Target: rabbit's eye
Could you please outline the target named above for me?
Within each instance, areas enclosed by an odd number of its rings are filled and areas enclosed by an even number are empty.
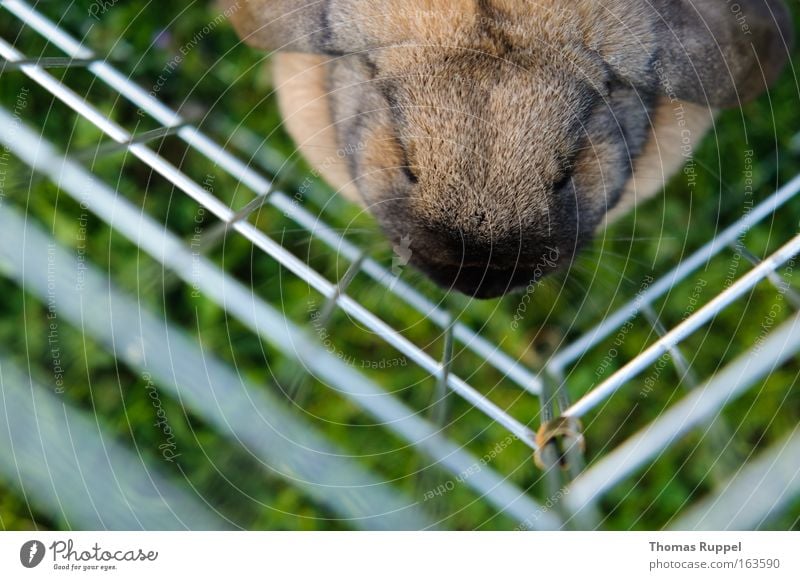
[[[562,191],[571,181],[574,176],[574,169],[577,156],[580,154],[581,149],[579,148],[566,155],[561,155],[560,160],[561,170],[558,178],[554,180],[553,191],[558,192]]]
[[[402,162],[399,168],[411,184],[416,184],[419,182],[419,178],[415,172],[411,163],[411,157],[408,148],[395,130],[395,139],[397,146],[402,153]]]
[[[567,186],[571,180],[573,176],[572,170],[568,170],[555,182],[554,187],[554,192],[559,192]]]
[[[406,165],[401,166],[401,170],[407,178],[412,184],[416,184],[420,181],[418,177],[413,170],[409,165],[405,164]]]

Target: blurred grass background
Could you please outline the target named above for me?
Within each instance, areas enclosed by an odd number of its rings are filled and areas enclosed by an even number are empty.
[[[402,275],[533,369],[540,368],[554,350],[579,336],[614,308],[635,296],[648,276],[656,278],[800,172],[798,106],[800,94],[794,68],[793,62],[772,92],[739,111],[725,111],[696,154],[697,184],[693,196],[679,175],[661,195],[609,229],[569,272],[554,277],[536,293],[518,331],[510,327],[520,296],[481,303],[442,293],[420,275],[406,268]],[[263,56],[240,44],[226,23],[195,40],[220,11],[210,2],[118,2],[95,20],[88,15],[93,2],[40,2],[36,6],[148,90],[159,81],[157,96],[230,148],[249,135],[239,125],[266,141],[260,150],[271,175],[289,195],[298,195],[304,205],[390,266],[393,252],[367,214],[334,197],[311,173],[282,129]],[[252,458],[166,396],[162,401],[183,454],[180,473],[157,457],[161,433],[152,427],[152,407],[142,378],[76,329],[64,327],[61,338],[66,401],[93,412],[120,439],[150,455],[168,475],[182,478],[233,522],[245,529],[340,529],[346,527],[296,489],[254,467]],[[750,456],[779,439],[800,420],[796,361],[791,361],[726,409],[723,419],[733,436],[723,448],[693,433],[655,463],[613,490],[602,503],[605,529],[651,529],[664,527],[679,510],[706,494]],[[298,369],[207,300],[192,296],[191,288],[173,283],[160,267],[94,216],[89,216],[85,255],[146,306],[203,338],[204,346],[237,367],[242,376],[281,394],[294,381]],[[34,126],[159,221],[189,239],[199,218],[206,231],[215,223],[190,200],[124,153],[96,154],[109,141],[19,72],[0,74],[0,105],[11,110],[22,88],[32,90],[22,121]],[[421,501],[426,491],[449,479],[372,423],[371,417],[308,378],[295,404],[302,415],[376,472]],[[586,419],[589,461],[612,449],[678,399],[687,385],[670,366],[641,376]],[[687,341],[684,350],[696,376],[705,378],[754,344],[776,299],[776,290],[765,284],[714,320],[710,328]],[[209,256],[271,303],[279,305],[290,319],[307,326],[321,298],[238,236],[231,236]],[[360,368],[400,357],[339,312],[331,324],[338,348],[354,356],[357,367],[414,408],[430,408],[436,381],[410,363],[386,369]],[[46,338],[46,306],[0,275],[0,345],[46,383],[52,373]],[[3,203],[25,208],[30,218],[45,224],[62,244],[83,251],[77,204],[12,160]],[[651,327],[640,317],[618,345],[613,335],[570,367],[566,383],[573,397],[579,396],[655,340]],[[654,305],[668,328],[709,300],[748,265],[725,252]],[[438,328],[360,275],[348,292],[438,359],[444,342]],[[523,422],[538,426],[538,404],[473,355],[457,349],[454,370]],[[264,209],[251,220],[332,280],[341,277],[349,264],[273,209]],[[423,506],[442,519],[442,527],[460,529],[512,529],[516,523],[496,513],[462,485]],[[254,196],[171,136],[152,145],[162,155],[236,209]],[[138,133],[157,127],[85,71],[70,69],[50,71],[121,124]],[[447,434],[481,457],[507,435],[451,396]],[[62,529],[69,523],[31,508],[18,489],[0,482],[0,529]],[[758,256],[768,255],[799,230],[800,204],[795,200],[747,234],[743,241]],[[491,466],[542,501],[547,490],[524,445],[516,443],[495,458]],[[0,34],[30,57],[61,55],[33,32],[19,29],[17,20],[0,11]],[[798,529],[800,502],[769,525],[776,529]],[[751,150],[754,191],[746,193]],[[653,380],[646,397],[643,392],[647,375]],[[788,268],[783,279],[798,286]],[[790,314],[784,307],[777,323]],[[611,347],[620,354],[608,360]]]

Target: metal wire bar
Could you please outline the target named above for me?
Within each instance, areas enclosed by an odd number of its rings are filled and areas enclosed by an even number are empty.
[[[335,312],[338,301],[347,291],[349,287],[355,279],[363,261],[366,257],[366,253],[362,253],[355,261],[354,260],[336,285],[334,294],[328,297],[320,313],[320,318],[321,324],[327,326]]]
[[[703,448],[712,470],[720,474],[726,474],[732,472],[737,466],[740,459],[729,447],[732,435],[731,431],[725,421],[720,417],[711,422],[708,428],[707,444]],[[680,347],[676,345],[669,349],[670,359],[678,374],[680,384],[690,392],[700,386],[700,382],[691,368]],[[659,336],[664,337],[668,332],[650,304],[643,307],[643,312]]]
[[[230,223],[226,222],[217,222],[200,234],[200,238],[191,240],[192,247],[198,255],[207,255],[223,241],[231,231],[231,224],[248,219],[254,213],[260,210],[268,201],[272,191],[268,191],[262,196],[257,196],[235,213]],[[152,276],[144,277],[151,279],[150,283],[143,288],[145,292],[150,291],[160,283],[163,293],[181,281],[173,272],[152,271]],[[70,156],[78,161],[78,157]]]
[[[581,417],[610,396],[631,379],[637,375],[670,349],[684,340],[702,326],[709,322],[721,311],[749,291],[776,269],[800,253],[800,235],[798,235],[717,296],[707,304],[674,328],[650,347],[570,407],[563,415],[571,417]]]
[[[442,360],[442,373],[436,378],[436,383],[428,413],[428,417],[431,423],[439,428],[441,433],[445,431],[449,408],[447,378],[452,364],[454,343],[452,333],[452,325],[445,330]],[[420,466],[421,473],[416,483],[416,488],[419,495],[424,496],[428,491],[437,487],[435,472],[425,468],[428,466]],[[438,511],[434,505],[434,514]]]
[[[88,67],[91,63],[96,62],[96,59],[85,59],[57,57],[42,57],[37,59],[27,59],[12,61],[4,60],[0,60],[0,74],[8,72],[21,70],[23,66],[31,65],[46,69],[59,68],[63,68]]]
[[[336,307],[339,296],[344,293],[355,278],[360,267],[361,259],[353,262],[340,280],[336,286],[337,290],[334,296],[327,298],[315,322],[316,327],[318,331],[318,336],[320,330],[327,330],[330,322],[336,311]],[[302,366],[298,366],[295,376],[290,381],[285,391],[289,399],[297,401],[309,377],[308,373]]]
[[[800,192],[800,174],[785,185],[741,218],[718,234],[710,241],[654,283],[623,307],[588,331],[579,339],[553,356],[547,366],[562,373],[566,366],[576,360],[626,322],[636,316],[640,311],[643,305],[652,303],[669,292],[674,286],[682,281],[739,238],[753,226],[775,211]]]
[[[138,301],[117,291],[108,278],[93,267],[79,264],[76,257],[18,212],[5,208],[0,213],[0,255],[21,287],[44,302],[53,301],[56,314],[105,346],[110,353],[141,373],[148,373],[162,390],[181,401],[183,407],[214,426],[235,444],[241,446],[271,475],[280,477],[302,490],[351,526],[362,529],[415,530],[433,527],[433,522],[421,512],[415,501],[365,469],[342,449],[330,444],[316,429],[288,411],[280,400],[262,387],[245,383],[236,371],[204,350],[187,334],[141,306]],[[74,290],[80,282],[81,291]]]
[[[0,355],[0,477],[19,490],[29,505],[61,520],[67,529],[117,530],[215,530],[229,527],[226,522],[172,479],[162,476],[152,462],[115,441],[115,437],[98,426],[96,418],[65,403],[62,397],[53,394],[54,386],[41,384],[20,369],[5,356]],[[11,243],[19,248],[19,237]],[[7,207],[0,215],[7,215]]]
[[[579,512],[586,506],[592,505],[602,494],[624,478],[630,475],[690,430],[706,425],[716,417],[722,408],[746,391],[749,387],[795,355],[800,349],[800,315],[796,314],[769,335],[759,347],[741,356],[703,385],[663,413],[660,417],[594,464],[571,485],[567,500],[574,511]]]
[[[760,528],[773,517],[780,515],[800,493],[800,428],[796,427],[790,435],[744,465],[720,490],[689,508],[670,528],[676,530],[750,530]]]
[[[342,395],[382,422],[388,430],[413,446],[455,476],[470,472],[464,483],[496,508],[521,522],[541,511],[541,507],[515,486],[488,467],[475,471],[480,461],[460,446],[443,437],[436,428],[398,400],[389,396],[361,374],[326,351],[271,306],[253,294],[251,290],[226,274],[206,259],[197,257],[176,237],[98,180],[78,164],[57,153],[51,145],[41,140],[36,133],[21,125],[16,125],[13,142],[8,139],[12,117],[0,108],[0,141],[24,162],[48,176],[67,194],[87,204],[90,210],[153,258],[177,273],[188,284],[196,285],[202,292],[248,328],[274,345],[287,356],[299,362]],[[561,522],[552,514],[546,513],[535,520],[537,529],[557,529]]]
[[[454,325],[454,337],[531,394],[538,394],[540,385],[538,377],[491,342],[461,323]],[[193,126],[187,125],[179,130],[178,137],[260,195],[272,189],[270,181],[236,158]],[[146,91],[132,82],[103,60],[89,65],[89,71],[162,124],[168,127],[185,124],[185,120],[177,113],[164,105]],[[451,316],[403,281],[371,259],[366,259],[362,271],[443,329],[449,324]],[[315,237],[351,261],[361,253],[359,249],[322,223],[318,219],[281,192],[274,192],[269,201],[288,217],[306,229]],[[93,58],[93,52],[21,0],[1,0],[0,4],[69,55],[76,58]]]
[[[234,220],[236,213],[208,191],[153,151],[142,144],[135,143],[128,146],[131,153],[231,227],[294,274],[308,283],[327,298],[335,294],[336,286],[278,243],[249,223]],[[45,71],[34,66],[24,66],[23,72],[79,114],[94,124],[113,139],[121,143],[128,141],[133,137],[126,130],[103,114]],[[436,375],[440,370],[440,364],[378,317],[348,296],[341,296],[338,301],[339,307],[431,374]],[[511,416],[454,374],[448,376],[448,386],[472,405],[503,426],[530,447],[535,448],[534,435],[527,427]],[[0,38],[0,55],[12,60],[22,58],[22,54]]]
[[[431,422],[443,428],[446,422],[448,410],[447,391],[447,383],[453,360],[454,343],[453,336],[453,328],[451,324],[445,331],[443,351],[441,364],[442,370],[436,381],[436,388],[434,392],[434,399],[430,410]]]
[[[139,143],[143,144],[177,134],[181,126],[173,127],[161,127],[132,136],[129,140],[121,143],[116,142],[110,143],[106,143],[80,151],[70,153],[71,157],[79,161],[88,161],[119,152],[127,151],[132,144]]]
[[[572,426],[571,433],[540,442],[540,447],[534,456],[536,464],[545,471],[545,486],[549,497],[557,497],[563,490],[571,479],[575,478],[584,470],[584,450],[582,446],[582,426],[576,421]],[[564,384],[558,377],[548,374],[542,383],[540,423],[540,429],[547,431],[552,423],[565,408],[569,400]],[[569,526],[574,526],[574,522],[562,504],[558,503],[554,509]],[[593,528],[597,519],[593,514],[585,513],[582,522],[585,528]]]
[[[777,272],[773,272],[769,274],[768,279],[772,286],[781,293],[789,304],[796,310],[800,310],[800,294],[791,287],[787,281],[783,280]],[[758,265],[762,261],[741,242],[737,242],[732,248],[735,252],[739,252],[743,256],[754,266]]]
[[[676,345],[668,348],[668,352],[673,365],[678,373],[679,380],[690,389],[698,387],[698,380],[680,348]],[[643,313],[648,320],[658,336],[662,338],[668,334],[668,331],[651,305],[648,304],[643,307]]]

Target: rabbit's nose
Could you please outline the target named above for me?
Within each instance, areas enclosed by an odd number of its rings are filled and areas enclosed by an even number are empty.
[[[406,237],[409,261],[445,290],[453,290],[476,298],[487,299],[499,297],[525,286],[556,268],[559,257],[546,253],[547,261],[541,259],[544,244],[537,240],[523,240],[520,235],[513,238],[495,240],[491,243],[482,243],[460,231],[458,236],[447,235],[447,229],[443,227],[441,231],[436,231],[417,229],[413,235]],[[395,246],[396,255],[403,256],[403,246]],[[524,242],[528,242],[529,249],[525,247]]]
[[[426,264],[422,263],[421,267],[436,283],[446,289],[452,289],[467,295],[481,299],[488,299],[500,297],[512,291],[525,286],[535,277],[535,273],[522,266],[511,268],[498,268],[490,265],[482,266],[450,266],[432,263]]]

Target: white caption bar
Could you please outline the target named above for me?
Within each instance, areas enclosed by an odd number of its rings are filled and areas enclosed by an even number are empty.
[[[487,533],[362,533],[130,532],[88,532],[66,533],[7,532],[0,534],[0,577],[9,578],[163,578],[197,572],[208,578],[224,573],[226,578],[261,577],[271,578],[382,579],[446,578],[531,577],[597,577],[598,573],[620,579],[669,578],[739,578],[779,579],[800,577],[800,533],[756,532]]]

